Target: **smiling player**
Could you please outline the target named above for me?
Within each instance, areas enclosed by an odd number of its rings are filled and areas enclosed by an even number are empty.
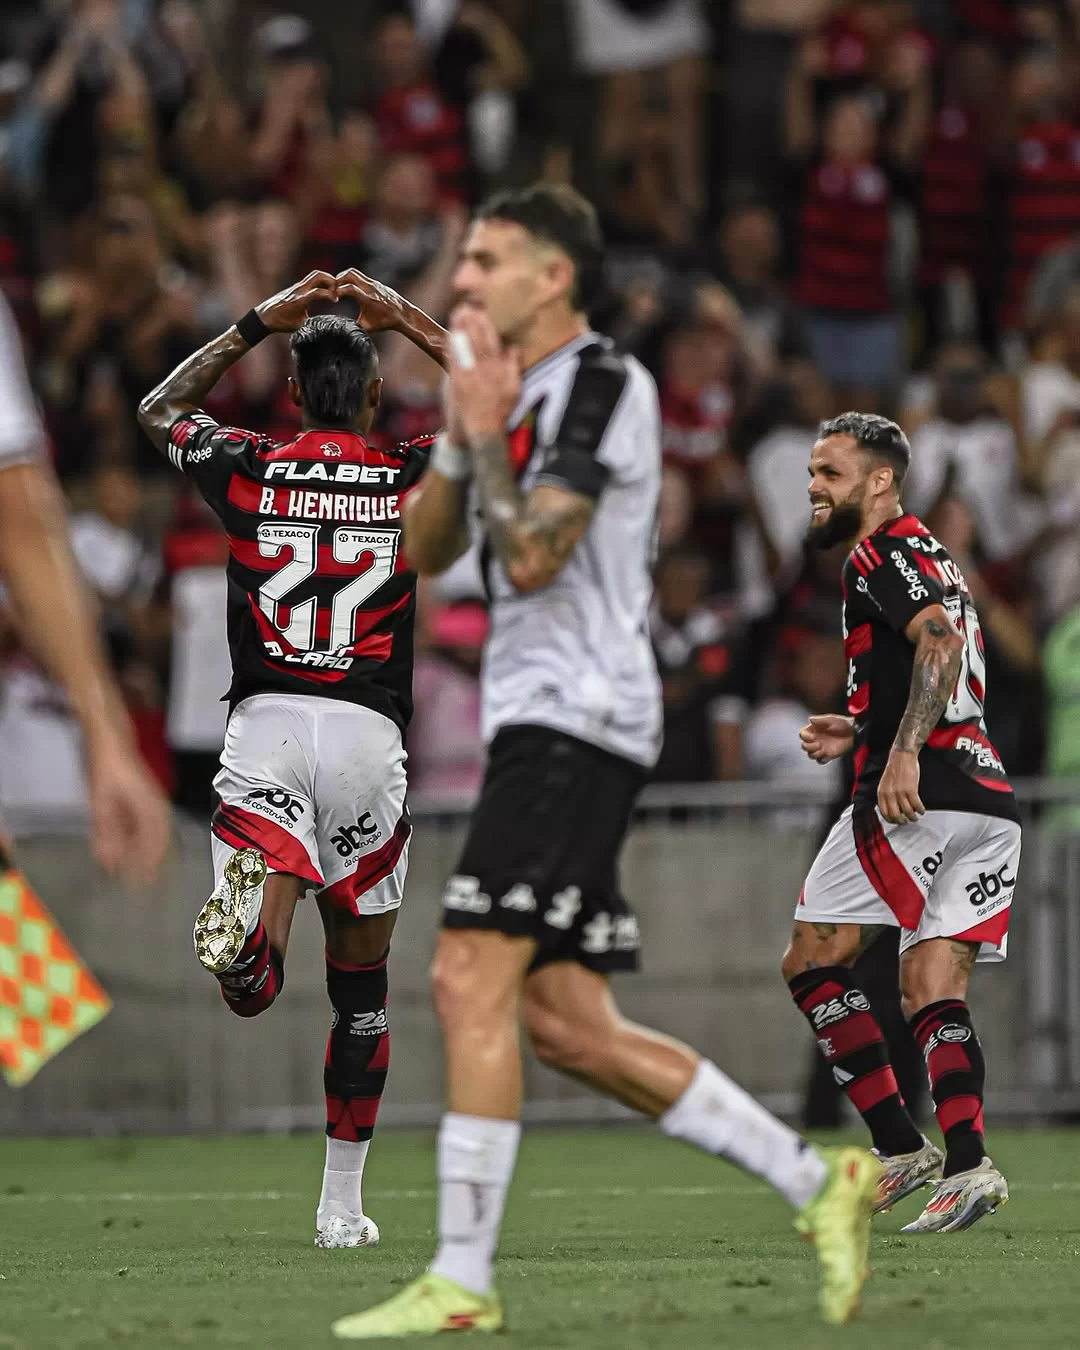
[[[805,752],[820,764],[852,752],[856,779],[853,801],[828,836],[800,892],[793,935],[781,966],[796,1004],[808,1019],[834,1075],[865,1120],[884,1166],[877,1207],[883,1210],[929,1182],[936,1186],[924,1213],[903,1231],[948,1231],[965,1228],[1009,1198],[1005,1179],[984,1154],[982,1099],[986,1066],[965,996],[974,963],[1005,959],[1009,913],[1020,855],[1021,833],[1014,797],[984,723],[985,662],[979,621],[965,579],[942,545],[899,502],[911,448],[898,425],[876,415],[848,413],[822,425],[810,459],[811,542],[823,548],[848,540],[853,546],[843,569],[848,716],[814,716],[800,734]],[[884,924],[902,927],[900,979],[904,1012],[925,1055],[945,1156],[920,1134],[901,1100],[882,1034],[866,997],[853,980],[850,967]]]

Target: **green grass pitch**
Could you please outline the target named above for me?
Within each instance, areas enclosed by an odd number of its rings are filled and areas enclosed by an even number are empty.
[[[541,1350],[696,1350],[700,1346],[744,1350],[1017,1350],[1080,1346],[1080,1133],[998,1133],[993,1154],[1014,1188],[1010,1205],[966,1234],[918,1239],[899,1236],[899,1228],[919,1211],[915,1197],[874,1223],[872,1274],[858,1322],[836,1332],[816,1319],[816,1261],[791,1230],[788,1210],[776,1196],[729,1167],[642,1129],[531,1132],[526,1136],[505,1223],[498,1279],[511,1329],[493,1345]],[[109,1141],[0,1141],[0,1349],[5,1350],[171,1350],[175,1347],[227,1347],[231,1350],[330,1350],[330,1320],[378,1301],[423,1267],[433,1248],[434,1208],[433,1141],[429,1134],[387,1132],[376,1139],[368,1165],[365,1206],[382,1228],[383,1242],[375,1251],[317,1251],[311,1243],[323,1145],[317,1137]]]

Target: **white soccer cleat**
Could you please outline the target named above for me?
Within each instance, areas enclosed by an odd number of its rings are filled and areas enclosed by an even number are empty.
[[[372,1247],[379,1244],[380,1234],[377,1225],[364,1215],[352,1215],[339,1208],[332,1208],[317,1215],[315,1245],[323,1249],[340,1248]]]
[[[922,1187],[929,1186],[941,1180],[944,1155],[940,1150],[924,1137],[923,1148],[906,1154],[885,1155],[876,1150],[872,1150],[884,1168],[879,1184],[874,1213],[887,1212],[898,1202]]]
[[[969,1227],[985,1215],[990,1214],[1008,1201],[1009,1195],[1006,1180],[989,1159],[985,1156],[978,1167],[954,1175],[937,1183],[933,1195],[920,1217],[902,1229],[902,1233],[945,1232],[958,1231]]]
[[[257,849],[245,848],[234,852],[226,864],[222,880],[200,910],[194,925],[193,938],[196,957],[205,969],[219,976],[235,963],[243,947],[251,920],[261,909],[263,890],[268,871],[265,859]]]

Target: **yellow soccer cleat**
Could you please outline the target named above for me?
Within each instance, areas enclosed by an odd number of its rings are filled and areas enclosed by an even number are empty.
[[[825,1321],[837,1325],[849,1321],[858,1310],[860,1291],[869,1274],[868,1255],[871,1214],[877,1199],[882,1166],[867,1151],[853,1147],[819,1149],[830,1171],[821,1189],[799,1212],[795,1221],[796,1230],[815,1243],[822,1272],[820,1307]]]
[[[495,1294],[479,1295],[441,1276],[427,1272],[389,1300],[367,1311],[340,1319],[333,1324],[332,1331],[337,1338],[355,1340],[433,1335],[441,1332],[462,1331],[500,1331],[504,1325],[500,1301]]]

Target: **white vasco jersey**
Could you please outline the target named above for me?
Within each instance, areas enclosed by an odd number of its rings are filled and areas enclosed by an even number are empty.
[[[649,768],[658,757],[662,733],[660,686],[647,628],[661,468],[659,405],[654,380],[636,359],[617,353],[609,340],[591,332],[572,340],[524,372],[519,400],[508,422],[508,453],[523,493],[540,483],[561,486],[592,497],[597,504],[583,537],[556,578],[540,591],[517,593],[487,545],[483,549],[482,568],[490,598],[490,624],[482,668],[482,730],[487,742],[504,726],[527,724],[554,728]]]
[[[36,461],[43,457],[45,437],[26,372],[18,330],[6,301],[0,294],[0,469]]]

